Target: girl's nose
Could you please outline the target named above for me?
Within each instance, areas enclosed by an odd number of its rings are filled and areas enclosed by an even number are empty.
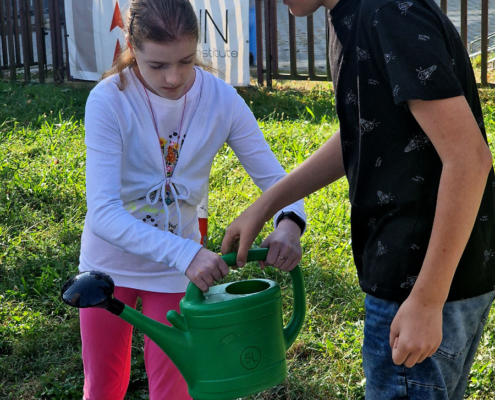
[[[165,75],[165,80],[168,86],[176,86],[180,84],[181,82],[181,75],[178,70],[177,72],[176,70],[174,71],[168,71],[168,74]]]

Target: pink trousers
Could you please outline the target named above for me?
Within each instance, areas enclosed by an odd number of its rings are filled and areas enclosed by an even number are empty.
[[[85,381],[84,386],[84,400],[123,400],[129,384],[131,357],[131,344],[133,327],[128,323],[105,310],[94,308],[80,309],[80,321]],[[173,363],[157,345],[146,336],[144,350],[146,371],[148,376],[150,400],[190,400],[185,381]],[[115,287],[115,297],[135,309],[138,297],[142,298],[143,314],[159,322],[170,325],[166,319],[166,313],[170,310],[179,311],[179,302],[185,293],[158,293],[119,287]]]

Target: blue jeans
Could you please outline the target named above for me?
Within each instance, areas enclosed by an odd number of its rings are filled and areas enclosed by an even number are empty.
[[[390,326],[400,306],[399,303],[383,300],[367,295],[365,301],[366,313],[363,349],[363,366],[366,378],[366,400],[386,400],[399,399],[422,400],[461,400],[464,394],[470,369],[495,295],[495,291],[487,294],[464,300],[445,303],[443,311],[443,340],[438,350],[433,356],[410,368],[393,364],[391,349],[389,343]]]

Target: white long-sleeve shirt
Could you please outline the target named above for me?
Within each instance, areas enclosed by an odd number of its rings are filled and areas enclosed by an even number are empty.
[[[150,200],[158,198],[165,181],[161,149],[144,87],[129,68],[125,72],[128,82],[123,92],[118,89],[119,78],[117,74],[100,82],[92,91],[88,99],[85,118],[87,155],[86,177],[88,210],[82,237],[79,271],[99,270],[110,275],[117,286],[127,287],[157,292],[184,292],[189,281],[184,274],[196,254],[201,248],[197,209],[206,190],[213,159],[225,142],[231,147],[254,182],[263,192],[286,174],[267,144],[254,116],[234,88],[207,72],[196,67],[196,80],[188,93],[186,105],[184,96],[178,100],[167,100],[148,92],[159,133],[165,137],[171,132],[178,132],[182,113],[184,111],[181,136],[185,137],[171,181],[176,190],[174,203],[168,206],[167,225],[180,226],[181,236],[169,232],[166,225],[156,227],[148,223],[151,218],[163,221],[166,206],[160,199],[156,204]],[[295,213],[305,220],[302,200],[284,209]]]

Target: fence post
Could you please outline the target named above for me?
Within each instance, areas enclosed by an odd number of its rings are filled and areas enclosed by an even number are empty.
[[[24,81],[26,82],[30,81],[31,77],[30,70],[30,63],[29,40],[29,32],[28,25],[26,4],[26,0],[19,0],[19,7],[20,29],[22,37],[22,49],[24,73]]]
[[[63,73],[63,52],[61,36],[60,21],[60,7],[59,0],[50,0],[49,3],[50,27],[51,35],[52,53],[53,71],[53,75],[54,81],[59,83],[63,81],[64,78]]]
[[[441,0],[440,5],[441,8],[444,13],[447,14],[447,0]]]
[[[29,62],[30,66],[35,63],[34,62],[34,55],[33,34],[32,24],[31,13],[31,0],[24,0],[26,3],[26,17],[28,24],[27,23],[28,33],[28,40],[29,58]]]
[[[10,77],[11,81],[16,81],[16,63],[14,47],[13,31],[12,16],[12,5],[11,0],[5,0],[5,14],[7,21],[8,46],[9,56]]]
[[[275,77],[278,73],[278,36],[277,27],[278,23],[277,18],[277,4],[276,0],[270,0],[270,36],[271,44],[270,48],[271,70],[271,78]]]
[[[17,0],[12,0],[12,17],[14,37],[15,48],[16,66],[17,67],[21,65],[21,48],[19,38],[19,32],[18,9]]]
[[[307,16],[307,25],[308,47],[308,75],[310,80],[314,78],[316,74],[315,71],[315,61],[314,38],[314,22],[313,15]]]
[[[8,65],[7,41],[6,40],[7,35],[7,31],[5,23],[4,2],[4,0],[0,0],[0,32],[2,51],[3,61],[1,65],[5,66]]]
[[[39,82],[44,84],[45,80],[45,67],[46,61],[45,38],[43,26],[43,13],[41,0],[33,0],[33,5],[35,20],[36,37],[37,49],[37,58],[38,66]]]
[[[63,33],[65,49],[66,58],[65,63],[66,61],[66,76],[67,80],[71,79],[70,70],[70,65],[68,41],[67,26],[67,22],[65,8],[65,1],[62,1],[62,19],[61,17],[63,28]]]
[[[266,52],[265,50],[266,56],[266,79],[268,88],[272,88],[272,68],[271,52],[272,54],[271,45],[271,41],[270,34],[271,30],[270,11],[270,4],[272,0],[264,0],[265,4],[265,44]]]
[[[466,49],[467,49],[467,27],[468,7],[467,0],[461,0],[461,5],[460,3],[461,9],[461,36],[462,42],[463,42]]]
[[[258,84],[262,87],[264,83],[263,72],[263,45],[262,41],[263,33],[262,7],[262,0],[255,0],[256,25],[256,35],[257,57],[257,66]]]
[[[482,0],[481,7],[482,11],[481,32],[481,82],[482,86],[488,86],[487,76],[488,60],[488,37],[489,21],[488,17],[489,7],[488,0]]]

